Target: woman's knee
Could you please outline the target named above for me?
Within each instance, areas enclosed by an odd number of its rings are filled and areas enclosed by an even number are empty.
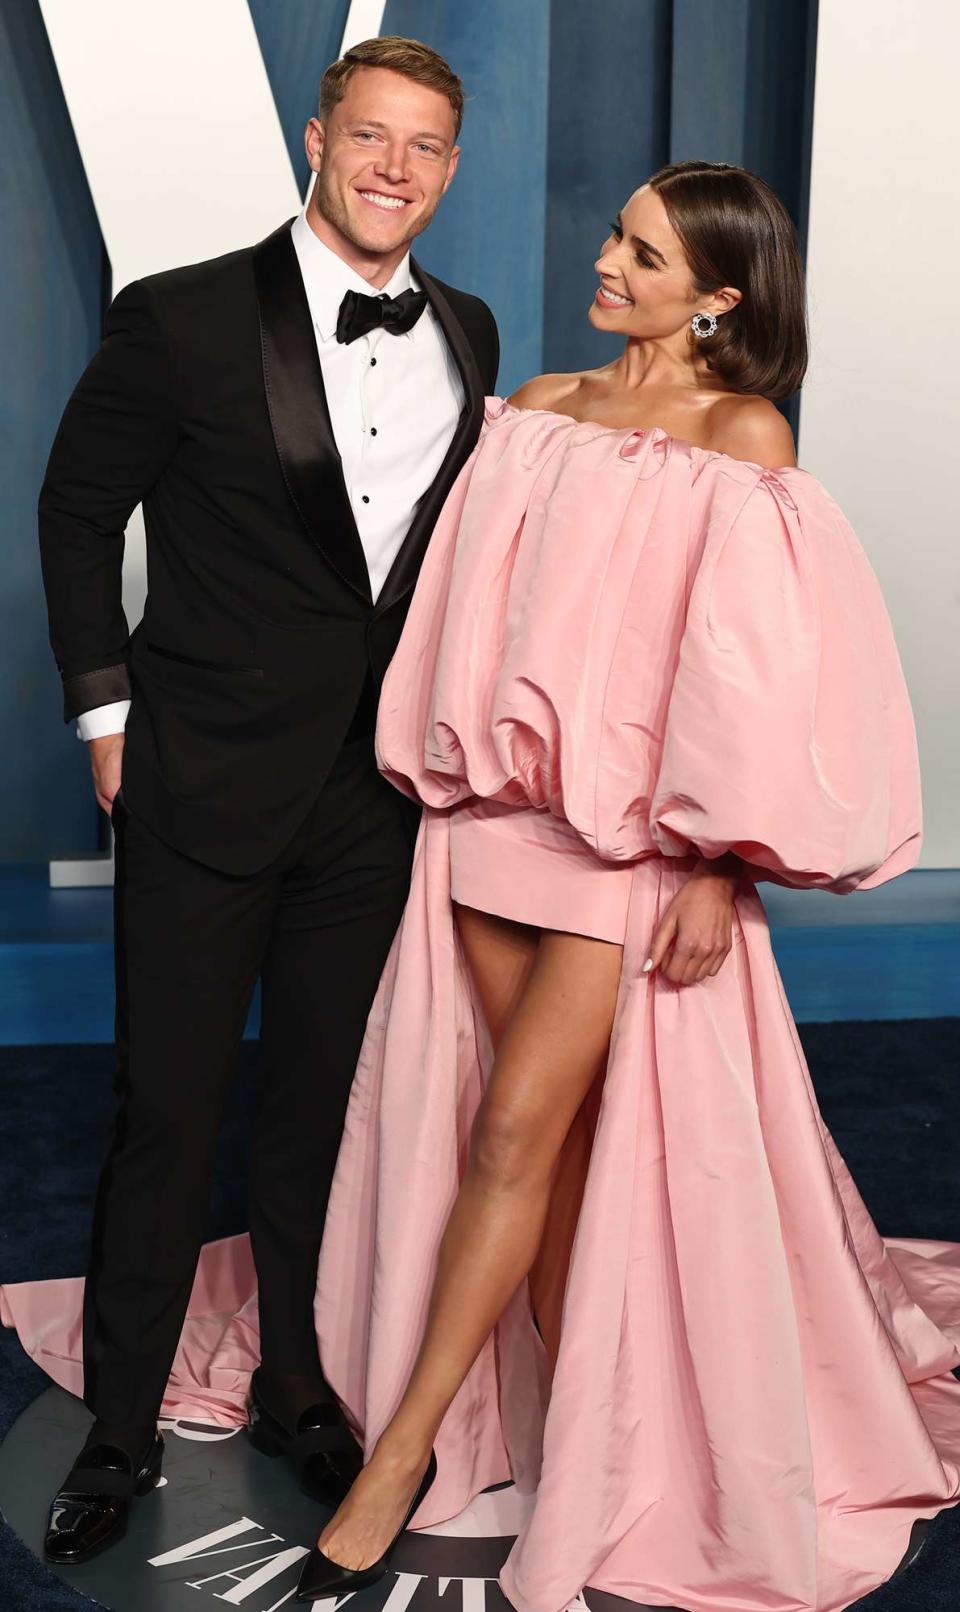
[[[507,1191],[548,1177],[559,1149],[550,1145],[544,1131],[544,1115],[522,1111],[518,1105],[494,1100],[485,1102],[478,1113],[471,1141],[470,1170],[481,1185],[489,1191]]]

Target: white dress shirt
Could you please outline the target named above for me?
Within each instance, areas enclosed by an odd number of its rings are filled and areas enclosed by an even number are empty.
[[[304,283],[323,374],[328,405],[349,499],[366,559],[372,597],[377,598],[412,521],[419,502],[436,477],[451,442],[464,402],[464,390],[457,366],[430,305],[410,331],[398,336],[379,328],[349,344],[336,342],[339,308],[347,290],[394,298],[407,289],[419,289],[406,256],[387,285],[377,291],[316,236],[303,211],[292,225],[292,239]],[[86,711],[78,719],[78,735],[85,740],[123,731],[130,701],[118,701]]]

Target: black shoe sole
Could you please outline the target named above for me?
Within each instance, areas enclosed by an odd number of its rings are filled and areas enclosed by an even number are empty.
[[[245,1431],[249,1442],[255,1450],[271,1459],[275,1459],[284,1454],[285,1444],[272,1433],[260,1414],[256,1421],[249,1422]]]
[[[127,1519],[125,1515],[122,1521],[118,1522],[116,1529],[92,1547],[84,1551],[71,1554],[61,1555],[53,1554],[44,1547],[43,1560],[52,1566],[71,1567],[83,1565],[121,1541],[127,1533]]]

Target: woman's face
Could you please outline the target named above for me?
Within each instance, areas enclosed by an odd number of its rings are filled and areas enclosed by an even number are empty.
[[[673,229],[660,196],[646,185],[634,193],[612,225],[595,266],[601,282],[589,312],[590,322],[597,328],[640,339],[666,338],[688,327],[693,313],[701,311],[724,312],[724,293],[712,296],[696,295],[680,240]]]

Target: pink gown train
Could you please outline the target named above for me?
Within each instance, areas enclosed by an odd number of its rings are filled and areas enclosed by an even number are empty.
[[[912,1524],[960,1498],[960,1248],[952,1244],[881,1239],[822,1121],[774,961],[762,905],[750,880],[736,900],[733,950],[716,977],[686,989],[641,972],[657,920],[699,856],[734,850],[759,878],[846,891],[882,883],[915,863],[921,833],[913,723],[887,616],[870,567],[837,506],[805,471],[768,471],[651,431],[618,431],[492,401],[483,437],[440,518],[381,702],[377,753],[386,774],[425,804],[408,903],[370,1016],[337,1168],[319,1270],[316,1315],[324,1369],[372,1445],[398,1402],[421,1337],[438,1245],[461,1175],[491,1053],[458,948],[451,905],[450,839],[460,805],[479,800],[552,814],[603,864],[629,870],[621,983],[600,1113],[568,1279],[558,1365],[551,1385],[524,1289],[516,1296],[453,1403],[438,1438],[439,1477],[415,1520],[424,1527],[458,1514],[482,1488],[511,1478],[536,1498],[503,1570],[501,1586],[519,1612],[560,1612],[586,1584],[646,1604],[709,1612],[838,1612],[888,1578],[906,1549]],[[206,1248],[164,1410],[237,1423],[257,1349],[254,1279],[245,1239]],[[57,1381],[79,1390],[78,1282],[7,1287],[2,1316]]]

